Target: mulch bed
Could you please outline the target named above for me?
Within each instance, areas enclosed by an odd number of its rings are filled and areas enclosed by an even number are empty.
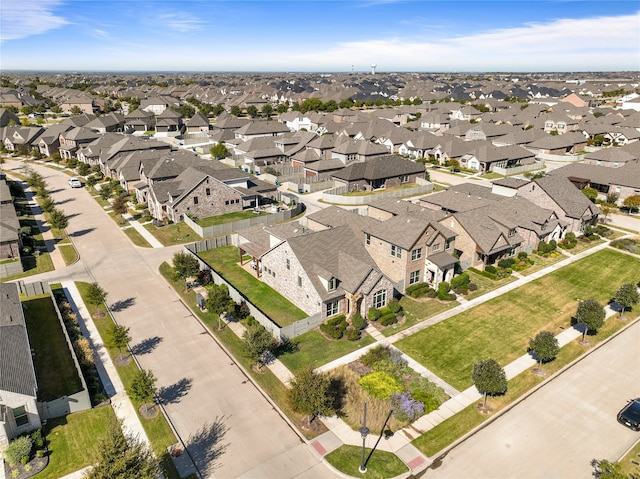
[[[48,456],[45,454],[42,458],[35,457],[25,464],[19,464],[10,466],[6,461],[4,465],[6,479],[26,479],[35,475],[45,469],[48,464],[49,460]],[[14,471],[18,471],[17,476]]]
[[[141,406],[138,410],[141,416],[146,419],[150,419],[156,417],[159,413],[158,409],[155,405],[147,407],[147,405],[146,404]]]

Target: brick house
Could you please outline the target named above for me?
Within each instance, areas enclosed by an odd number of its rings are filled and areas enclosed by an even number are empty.
[[[363,190],[370,191],[377,189],[416,183],[416,179],[425,179],[425,170],[424,165],[410,161],[394,155],[386,155],[363,162],[355,162],[336,172],[332,173],[332,178],[337,186],[344,186],[349,191]]]

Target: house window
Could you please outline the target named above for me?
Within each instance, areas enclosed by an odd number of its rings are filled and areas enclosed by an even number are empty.
[[[229,203],[229,200],[226,200],[225,203],[225,205],[229,205],[230,201]]]
[[[417,249],[412,250],[412,261],[414,261],[420,259],[422,256],[422,250],[421,248],[417,248]]]
[[[450,249],[453,242],[453,240],[451,239],[447,239],[445,242],[445,250],[449,250]]]
[[[290,270],[290,259],[287,258],[286,261],[286,266],[287,270]]]
[[[206,188],[205,191],[206,195],[209,196],[210,196],[211,193],[210,188]]]
[[[297,279],[298,287],[302,287],[302,279],[299,275]]]
[[[510,236],[508,237],[512,237],[515,236],[516,232],[516,229],[510,229],[508,235]]]
[[[515,256],[517,247],[513,247],[509,250],[508,255],[510,257],[511,257]]]
[[[439,243],[435,243],[432,247],[432,251],[434,252],[439,251],[441,247],[441,243],[437,242]]]
[[[409,278],[409,284],[415,284],[419,282],[420,280],[420,271],[413,271],[415,272],[411,272]]]
[[[400,182],[403,183],[407,183],[409,180],[409,176],[407,175],[401,175],[400,178]]]
[[[18,427],[25,425],[29,423],[28,415],[24,406],[19,406],[21,407],[14,408],[13,411],[12,410],[15,422]]]
[[[327,303],[326,312],[326,316],[332,316],[338,314],[339,310],[339,301],[334,301]]]
[[[402,254],[402,250],[401,248],[397,246],[392,244],[391,247],[391,255],[398,258],[401,258]]]
[[[198,203],[198,198],[196,195],[193,199],[194,206],[195,205],[199,204]]]
[[[365,237],[365,241],[367,245],[370,245],[371,243],[371,238],[370,234],[366,234]]]
[[[328,291],[333,291],[337,289],[338,280],[334,277],[333,277],[329,280],[328,285]]]
[[[387,300],[387,291],[385,290],[380,290],[373,294],[373,307],[379,309],[385,306],[386,306]]]

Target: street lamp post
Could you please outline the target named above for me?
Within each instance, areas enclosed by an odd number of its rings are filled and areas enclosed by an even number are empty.
[[[364,411],[363,426],[359,430],[363,441],[362,448],[362,453],[361,464],[359,468],[359,473],[365,473],[367,470],[365,462],[365,446],[366,438],[370,432],[369,428],[366,427],[366,408],[367,404],[364,401]]]

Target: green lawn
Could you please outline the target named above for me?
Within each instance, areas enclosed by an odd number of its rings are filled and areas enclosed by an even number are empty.
[[[229,223],[233,222],[252,218],[258,216],[266,215],[268,213],[260,212],[260,215],[255,214],[253,209],[235,212],[229,213],[221,215],[208,217],[204,218],[199,218],[197,222],[198,225],[204,228],[206,227]]]
[[[404,295],[400,300],[400,304],[403,308],[405,319],[402,323],[393,325],[386,327],[381,330],[382,334],[387,337],[395,334],[416,324],[447,310],[460,304],[456,301],[440,301],[434,298],[424,299],[414,299]]]
[[[599,252],[494,299],[424,330],[394,344],[400,349],[457,389],[463,390],[472,385],[470,371],[474,362],[491,357],[504,366],[527,351],[529,339],[542,330],[548,330],[558,334],[561,328],[569,327],[579,299],[595,298],[603,304],[607,303],[619,285],[625,282],[637,282],[640,269],[640,260],[609,249]]]
[[[149,242],[135,229],[135,228],[132,227],[123,229],[123,230],[126,235],[134,245],[139,247],[150,248],[151,246]]]
[[[508,277],[496,280],[484,276],[471,271],[465,271],[469,274],[470,281],[478,285],[478,289],[466,295],[464,299],[470,300],[485,294],[502,286],[517,280],[517,277],[512,275]],[[525,271],[527,272],[532,266]]]
[[[96,449],[102,432],[107,430],[109,422],[115,418],[113,410],[110,406],[106,406],[76,413],[61,417],[48,420],[44,430],[48,444],[49,456],[49,464],[42,472],[33,477],[37,479],[56,479],[93,464],[98,458]]]
[[[141,417],[138,413],[141,422],[156,455],[160,460],[169,479],[178,479],[179,476],[167,451],[168,446],[175,444],[177,440],[163,414],[158,414],[155,418],[147,419]],[[131,361],[126,366],[115,366],[119,376],[125,388],[129,387],[138,369],[135,361]],[[113,323],[110,315],[106,314],[105,318],[94,318],[93,321],[100,335],[104,341],[107,336],[107,331]],[[88,310],[91,315],[98,311],[106,313],[104,305],[97,306],[89,304],[85,299],[85,304]],[[75,283],[84,299],[85,298],[89,283],[77,282]],[[116,349],[107,347],[110,356],[113,360],[120,354]],[[141,402],[130,399],[137,411],[142,404]]]
[[[238,265],[239,258],[237,248],[233,246],[229,246],[203,252],[198,255],[237,289],[243,293],[246,297],[275,323],[282,328],[308,316],[305,312],[298,308],[270,287],[246,271]]]
[[[189,243],[202,240],[203,239],[183,222],[160,227],[153,226],[151,223],[143,226],[156,237],[164,246],[168,246]]]
[[[23,302],[26,322],[30,345],[34,352],[33,358],[38,385],[38,400],[43,401],[50,401],[66,395],[70,395],[82,391],[82,385],[79,377],[60,322],[57,316],[51,297],[47,295],[34,298]]]
[[[357,341],[348,341],[344,339],[338,340],[328,340],[319,332],[312,330],[302,335],[290,340],[291,346],[290,352],[280,353],[278,357],[286,367],[294,373],[307,367],[311,367],[316,368],[374,342],[373,338],[365,333],[361,339]]]
[[[325,458],[334,468],[350,477],[372,479],[387,479],[399,476],[408,472],[409,468],[393,453],[376,449],[370,457],[371,449],[365,447],[365,457],[367,470],[364,474],[359,472],[359,468],[362,462],[362,448],[358,446],[344,445],[325,456]]]
[[[70,244],[64,244],[62,245],[58,245],[57,247],[60,251],[62,255],[64,261],[67,266],[73,263],[78,259],[78,255],[74,246]]]

